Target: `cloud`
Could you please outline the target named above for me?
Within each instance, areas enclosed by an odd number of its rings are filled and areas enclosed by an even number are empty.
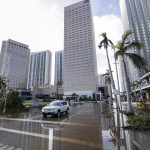
[[[93,20],[94,20],[95,33],[96,47],[97,54],[98,66],[98,73],[104,73],[108,65],[107,66],[107,61],[105,51],[102,47],[101,51],[98,47],[99,44],[102,39],[103,38],[99,36],[101,33],[106,32],[108,37],[114,44],[119,40],[120,40],[121,36],[123,32],[123,28],[121,19],[119,17],[112,14],[108,15],[104,15],[99,17],[100,16],[94,16]],[[113,50],[109,49],[109,54],[111,63],[114,63],[113,52]],[[102,65],[104,69],[105,67],[105,70],[101,68]]]
[[[99,44],[102,39],[103,38],[99,36],[101,33],[106,32],[109,39],[110,39],[115,45],[117,41],[120,40],[123,33],[123,28],[121,18],[112,14],[107,14],[109,15],[105,15],[98,17],[100,16],[94,16],[93,21],[94,19],[95,35],[96,45],[97,59],[98,73],[101,74],[105,73],[108,68],[108,63],[107,61],[105,49],[102,48],[101,51],[98,47]],[[116,81],[116,74],[114,60],[114,52],[113,50],[109,48],[109,54],[110,62],[114,77],[115,83]]]
[[[54,64],[54,52],[59,50],[63,50],[64,40],[64,7],[79,1],[81,0],[12,0],[0,0],[0,19],[1,17],[0,26],[0,42],[9,38],[13,39],[20,42],[27,44],[30,48],[32,52],[35,51],[47,50],[48,49],[53,52],[53,64]],[[104,73],[107,68],[107,61],[104,49],[100,51],[97,47],[98,44],[101,39],[99,36],[102,32],[107,32],[109,38],[114,42],[118,40],[123,31],[121,21],[119,17],[109,14],[111,15],[98,16],[94,16],[95,36],[98,61],[98,73]],[[96,6],[103,4],[98,2],[100,0],[91,0],[92,6],[94,9],[98,10]],[[110,58],[113,63],[113,52],[110,53],[111,58]],[[52,77],[54,77],[54,65],[53,65],[52,72]]]

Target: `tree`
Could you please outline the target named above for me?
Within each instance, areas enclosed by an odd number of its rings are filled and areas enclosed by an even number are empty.
[[[115,92],[116,89],[113,77],[110,63],[108,52],[108,47],[110,46],[111,47],[115,46],[114,45],[111,40],[108,39],[106,33],[101,33],[103,34],[99,35],[103,37],[103,39],[100,43],[98,47],[101,49],[103,46],[106,51],[106,54],[107,58],[109,71],[111,80],[112,88],[113,88],[113,92]],[[119,110],[118,111],[119,107],[116,94],[115,93],[115,98],[117,109],[118,112]]]
[[[18,91],[16,91],[10,90],[7,96],[7,101],[6,110],[13,110],[20,109],[24,108],[23,102],[20,96]]]
[[[111,83],[111,79],[110,75],[109,70],[106,70],[106,73],[101,76],[104,76],[105,78],[105,84],[108,84],[109,86],[110,95],[109,102],[109,106],[110,112],[111,110],[112,106],[111,108],[112,102],[112,92]]]
[[[76,97],[80,97],[75,93],[71,93],[73,94],[71,95],[73,100],[76,100],[78,98]]]
[[[106,70],[106,73],[101,76],[104,76],[105,78],[105,84],[108,84],[109,86],[111,99],[112,97],[112,92],[111,83],[111,79],[110,75],[109,70]]]
[[[115,54],[115,59],[118,59],[119,55],[123,64],[124,77],[125,83],[125,87],[128,104],[127,107],[127,111],[131,113],[134,113],[131,103],[131,93],[130,95],[131,90],[130,83],[127,71],[127,67],[125,61],[126,58],[128,57],[136,68],[141,69],[142,67],[145,71],[146,69],[146,62],[144,58],[135,53],[131,52],[129,52],[129,50],[134,49],[140,50],[142,45],[141,44],[140,42],[136,41],[131,41],[130,38],[131,34],[132,36],[132,32],[130,31],[126,31],[123,35],[121,40],[117,42],[117,45],[115,47],[117,50]]]
[[[60,99],[59,90],[59,89],[62,85],[62,82],[60,81],[59,80],[56,84],[56,98]]]
[[[5,77],[0,76],[0,100],[4,100],[5,95],[6,91],[6,81]]]

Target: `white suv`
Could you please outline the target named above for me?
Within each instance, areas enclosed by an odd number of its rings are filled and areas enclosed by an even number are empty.
[[[47,115],[57,115],[55,116],[60,117],[61,113],[65,112],[67,115],[69,111],[69,106],[67,102],[63,100],[56,100],[52,102],[48,105],[42,108],[42,111],[43,117],[47,117]]]

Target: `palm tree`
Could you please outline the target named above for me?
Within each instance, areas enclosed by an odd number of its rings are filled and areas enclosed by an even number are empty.
[[[113,92],[116,94],[114,94],[116,103],[117,113],[117,125],[116,129],[117,127],[116,135],[117,139],[116,137],[117,145],[117,149],[120,150],[120,125],[119,110],[119,106],[116,93],[115,92],[116,89],[113,77],[111,68],[110,63],[108,52],[108,46],[110,46],[112,48],[114,45],[111,40],[108,39],[106,33],[101,33],[103,34],[99,35],[103,37],[103,39],[100,43],[98,47],[101,49],[103,46],[106,51],[106,54],[108,63],[108,67],[110,75]]]
[[[106,33],[101,33],[103,34],[99,35],[103,37],[103,39],[100,43],[98,47],[101,49],[103,46],[105,48],[106,52],[107,59],[108,63],[109,72],[110,74],[111,82],[114,94],[116,89],[115,85],[112,73],[110,62],[108,52],[108,46],[113,47],[114,45],[111,40],[108,39]],[[119,107],[116,94],[115,93],[115,97],[117,109],[119,112],[118,108],[119,110]]]
[[[126,84],[125,87],[128,104],[127,107],[127,111],[131,113],[134,113],[131,103],[131,94],[130,96],[131,89],[129,79],[127,72],[127,67],[125,61],[126,58],[128,57],[136,68],[141,69],[141,68],[145,69],[146,67],[146,62],[144,58],[135,53],[129,52],[128,51],[128,50],[133,49],[135,49],[140,50],[141,48],[141,43],[137,41],[130,41],[130,39],[129,39],[132,34],[132,32],[130,31],[128,31],[124,33],[121,40],[119,41],[118,42],[116,46],[114,47],[118,50],[115,54],[115,59],[119,59],[118,58],[119,55],[123,64],[124,78]]]
[[[110,75],[109,70],[106,70],[106,73],[101,76],[104,76],[105,78],[105,84],[108,84],[109,86],[111,99],[112,97],[112,92],[111,83],[111,79]]]
[[[111,83],[111,79],[109,71],[110,70],[106,70],[106,73],[101,76],[104,76],[105,78],[105,84],[109,85],[109,88],[108,86],[110,93],[109,106],[110,111],[111,111],[112,97],[112,92]]]

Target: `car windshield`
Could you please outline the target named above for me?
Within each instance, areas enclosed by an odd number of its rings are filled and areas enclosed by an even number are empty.
[[[48,105],[53,106],[60,106],[60,102],[52,102]]]

